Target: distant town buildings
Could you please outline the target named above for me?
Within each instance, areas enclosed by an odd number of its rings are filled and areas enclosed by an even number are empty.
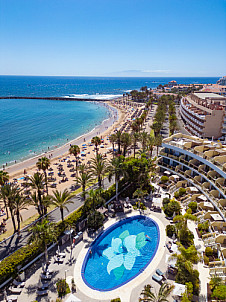
[[[171,88],[172,88],[172,87],[177,85],[177,82],[175,80],[171,80],[173,81],[168,82],[168,87]]]
[[[180,113],[183,120],[185,124],[185,128],[193,135],[203,138],[212,138],[216,139],[226,135],[226,120],[225,113],[226,101],[226,97],[221,96],[217,94],[211,93],[200,92],[196,93],[193,93],[181,99],[180,109]]]
[[[217,84],[222,85],[226,85],[226,76],[225,76],[221,78],[217,81]]]

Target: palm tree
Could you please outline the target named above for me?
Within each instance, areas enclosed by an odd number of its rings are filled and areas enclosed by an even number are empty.
[[[37,192],[35,192],[31,194],[30,197],[29,204],[35,206],[36,210],[37,210],[40,217],[42,216],[42,212],[41,211],[38,197],[36,193]]]
[[[211,279],[209,283],[210,287],[212,291],[218,286],[223,284],[223,282],[221,278],[222,277],[220,277],[216,275],[212,277],[211,278]]]
[[[96,157],[91,159],[90,170],[91,174],[98,179],[98,185],[100,189],[102,186],[102,184],[103,178],[106,172],[106,158],[99,154],[98,153]]]
[[[135,159],[136,151],[137,143],[139,140],[139,133],[138,132],[134,132],[132,135],[132,144],[134,152],[134,157]]]
[[[44,187],[43,182],[44,184],[44,175],[41,173],[37,172],[33,174],[35,175],[29,177],[30,182],[31,182],[30,186],[37,191],[38,198],[39,202],[39,210],[41,214],[41,216],[44,215],[44,207],[42,203],[42,191]]]
[[[9,176],[8,172],[1,170],[0,171],[0,184],[2,188],[9,180]],[[7,209],[7,204],[4,198],[4,195],[2,195],[2,197],[5,208],[7,216],[7,220],[9,218],[8,207]]]
[[[80,172],[78,176],[77,176],[75,181],[82,187],[82,194],[85,201],[86,198],[86,187],[90,184],[93,179],[92,175],[90,171],[86,165],[84,164],[83,164],[79,166],[79,172]]]
[[[143,189],[139,188],[133,193],[133,197],[137,198],[135,197],[137,197],[138,203],[138,210],[140,207],[140,201],[141,203],[145,195],[147,195],[147,192],[142,190]]]
[[[162,284],[158,292],[154,294],[152,291],[152,286],[148,284],[149,285],[145,285],[143,290],[141,294],[143,297],[144,298],[140,298],[139,301],[143,301],[148,302],[148,301],[155,302],[168,302],[169,300],[167,299],[173,290],[174,289],[174,285]]]
[[[112,134],[109,136],[109,140],[112,144],[112,145],[113,150],[112,148],[113,156],[114,158],[114,152],[115,146],[116,140],[117,142],[116,134],[112,133],[114,134]]]
[[[157,148],[157,157],[158,155],[159,148],[162,144],[162,139],[161,135],[159,135],[155,137],[155,145]]]
[[[48,170],[50,166],[50,160],[46,157],[41,157],[43,158],[39,158],[37,163],[36,164],[36,165],[38,169],[43,171],[44,173],[45,178],[46,190],[47,196],[48,194],[48,186],[47,175],[46,170]]]
[[[146,150],[149,136],[147,132],[141,132],[140,135],[139,139],[142,146],[142,149],[145,150]]]
[[[26,200],[26,199],[22,194],[18,193],[15,197],[14,202],[14,215],[17,217],[18,229],[17,229],[19,232],[20,228],[20,223],[22,220],[22,215],[21,217],[20,211],[24,209],[28,210],[28,200]]]
[[[69,153],[74,155],[76,160],[76,174],[78,174],[78,154],[80,153],[80,149],[78,145],[71,145],[69,149]]]
[[[118,145],[118,154],[121,154],[121,140],[122,132],[121,131],[117,131],[116,134],[116,141]]]
[[[148,137],[147,144],[148,149],[150,152],[150,156],[152,159],[152,155],[155,143],[155,137],[151,135]]]
[[[57,237],[56,231],[57,229],[55,225],[56,224],[50,223],[47,219],[43,219],[42,221],[37,223],[30,229],[31,233],[31,237],[29,238],[29,242],[34,242],[35,244],[44,248],[45,252],[46,263],[48,263],[48,254],[47,245],[52,241],[56,241]]]
[[[72,198],[73,194],[72,194],[66,189],[61,193],[60,191],[56,190],[53,191],[53,195],[50,197],[51,199],[52,204],[59,208],[61,213],[61,217],[62,221],[64,221],[64,217],[63,212],[65,208],[68,212],[69,211],[67,207],[68,204],[72,204],[73,202],[74,201],[70,200]]]
[[[103,192],[101,188],[99,188],[95,190],[91,189],[88,194],[89,194],[89,196],[86,201],[87,205],[85,207],[86,209],[88,204],[91,204],[92,210],[94,213],[96,209],[97,204],[98,205],[99,205],[103,204],[104,200],[102,196],[102,192]]]
[[[109,181],[111,181],[112,177],[115,177],[116,193],[116,200],[118,200],[118,185],[120,178],[124,173],[123,167],[124,157],[125,156],[118,156],[114,158],[109,162],[109,164],[107,170],[109,172],[108,179],[109,177]]]
[[[96,153],[97,156],[98,154],[98,145],[102,144],[101,143],[101,141],[100,137],[96,136],[92,138],[91,143],[95,145]]]
[[[6,183],[2,188],[2,194],[3,194],[10,212],[13,225],[14,230],[14,234],[17,231],[16,226],[14,215],[15,205],[15,200],[20,193],[19,186],[11,184],[12,183]]]
[[[170,120],[170,126],[169,124],[170,131],[170,135],[173,135],[176,129],[177,130],[178,129],[177,122],[176,120],[172,120],[171,122]]]
[[[123,148],[123,154],[124,158],[126,155],[126,151],[127,153],[128,148],[131,144],[131,137],[129,133],[123,132],[121,136],[121,144]]]

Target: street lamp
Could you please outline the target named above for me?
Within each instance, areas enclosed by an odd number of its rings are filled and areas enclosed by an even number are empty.
[[[66,280],[66,274],[68,270],[69,272],[68,268],[66,271],[65,269],[65,282]]]

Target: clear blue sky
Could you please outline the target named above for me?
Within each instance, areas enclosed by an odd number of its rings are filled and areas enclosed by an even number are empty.
[[[226,0],[0,0],[0,75],[69,75],[76,76],[86,75],[119,76],[221,76],[226,75]]]

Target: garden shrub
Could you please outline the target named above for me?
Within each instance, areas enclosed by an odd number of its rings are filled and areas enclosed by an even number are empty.
[[[88,228],[96,230],[103,226],[104,216],[104,215],[97,211],[93,212],[88,216],[88,219],[87,224]]]
[[[161,179],[161,183],[165,184],[166,183],[169,181],[169,177],[165,176],[162,176]]]
[[[177,215],[181,214],[180,213],[180,208],[181,210],[180,204],[179,202],[173,199],[171,200],[170,201],[170,202],[166,204],[163,208],[165,215],[169,217],[172,217],[174,213]]]
[[[204,254],[203,258],[205,265],[209,265],[209,258],[205,255]]]
[[[185,195],[186,193],[186,189],[184,188],[180,188],[179,191],[179,195],[180,197]]]
[[[63,297],[67,294],[70,293],[70,289],[68,284],[67,284],[66,280],[62,278],[63,279],[58,279],[57,283],[56,283],[58,295],[61,299]]]
[[[174,195],[175,198],[179,198],[179,192],[175,192]]]
[[[166,235],[169,237],[173,237],[173,234],[177,235],[176,234],[176,230],[175,226],[170,224],[171,225],[167,225],[166,228]]]
[[[1,284],[5,281],[11,277],[16,277],[16,276],[18,272],[18,266],[23,266],[29,262],[33,259],[42,251],[40,247],[35,245],[36,244],[32,244],[21,248],[0,262],[0,284]]]
[[[205,251],[205,255],[208,257],[213,256],[213,251],[211,247],[206,247]]]
[[[163,206],[164,207],[168,205],[170,201],[171,200],[167,197],[165,197],[162,202]]]
[[[190,202],[188,205],[188,206],[192,211],[192,213],[195,213],[197,210],[197,202]]]
[[[213,291],[212,298],[214,298],[221,301],[226,301],[226,285],[222,284],[217,286],[216,286],[214,290]]]
[[[114,298],[116,299],[112,299],[111,302],[121,302],[121,299],[119,298]]]

